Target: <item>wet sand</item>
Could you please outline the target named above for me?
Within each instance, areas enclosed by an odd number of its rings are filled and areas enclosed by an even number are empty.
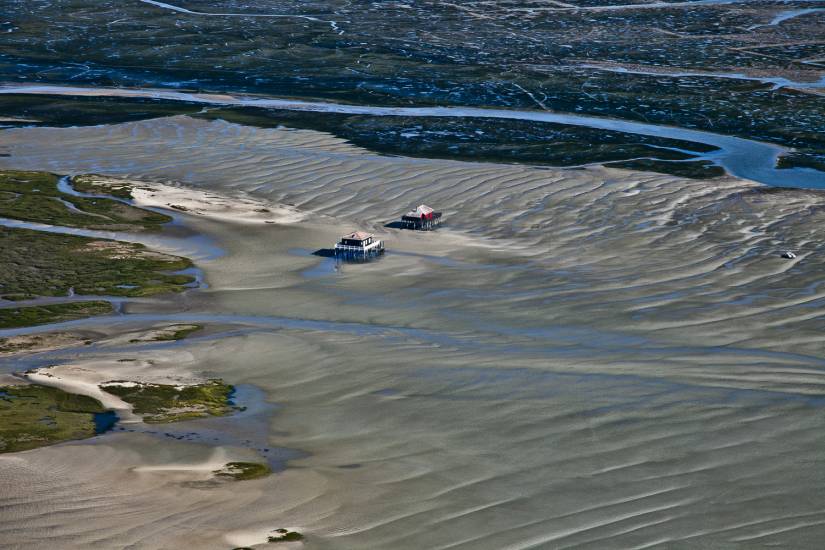
[[[205,484],[209,463],[258,452],[237,442],[184,442],[142,433],[119,433],[0,458],[0,490],[5,495],[0,537],[31,547],[192,547],[217,549],[262,542],[268,530],[286,526],[307,534],[306,548],[752,548],[756,546],[815,547],[825,532],[820,434],[824,426],[821,318],[825,195],[813,191],[775,190],[732,178],[707,182],[610,169],[566,170],[379,156],[311,131],[265,130],[177,117],[108,127],[4,130],[0,167],[100,173],[185,186],[292,209],[302,215],[286,224],[252,224],[181,213],[182,221],[226,252],[198,261],[209,287],[173,299],[127,303],[124,316],[74,322],[71,329],[123,333],[167,322],[208,324],[207,334],[177,343],[48,351],[14,363],[0,358],[0,373],[27,366],[184,353],[191,355],[179,370],[223,377],[229,383],[255,385],[273,406],[264,436],[270,445],[307,452],[275,476],[234,486]],[[388,254],[376,263],[341,266],[311,254],[351,229],[371,229],[387,240]],[[383,226],[422,201],[444,211],[446,226],[434,233],[404,232]],[[799,254],[794,261],[778,257],[787,248]]]

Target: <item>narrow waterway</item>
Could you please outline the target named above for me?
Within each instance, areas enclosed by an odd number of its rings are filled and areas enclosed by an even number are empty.
[[[732,175],[773,186],[811,188],[825,188],[825,173],[805,168],[778,169],[777,159],[789,150],[781,146],[737,137],[698,130],[558,112],[477,108],[469,107],[386,107],[342,104],[270,98],[231,96],[226,94],[204,94],[155,89],[123,89],[71,86],[25,85],[0,87],[0,94],[23,94],[107,97],[141,97],[212,105],[241,106],[296,111],[383,116],[463,118],[480,118],[542,122],[585,127],[703,143],[719,149],[701,156],[722,166]]]

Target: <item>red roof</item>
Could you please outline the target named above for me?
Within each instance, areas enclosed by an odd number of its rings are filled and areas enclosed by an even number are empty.
[[[410,217],[418,217],[427,216],[431,215],[434,211],[431,207],[421,204],[413,211],[408,212],[405,216]]]

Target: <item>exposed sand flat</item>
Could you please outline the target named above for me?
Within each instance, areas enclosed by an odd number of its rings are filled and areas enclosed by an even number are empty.
[[[0,534],[46,549],[58,538],[67,547],[178,547],[219,548],[263,542],[268,530],[286,526],[308,534],[307,548],[569,548],[815,546],[825,533],[820,465],[825,360],[821,318],[825,196],[815,192],[767,189],[735,178],[703,183],[654,174],[602,169],[573,170],[381,157],[318,133],[256,129],[180,117],[108,127],[11,130],[1,134],[11,156],[0,160],[0,166],[105,174],[191,186],[209,193],[294,205],[301,219],[289,224],[237,224],[224,219],[183,215],[184,222],[218,241],[227,254],[202,262],[209,289],[183,295],[173,317],[151,303],[129,304],[126,316],[80,322],[77,328],[133,322],[129,334],[173,323],[218,323],[223,329],[161,349],[120,350],[116,343],[89,351],[55,351],[51,363],[80,366],[114,378],[119,367],[147,377],[206,371],[235,384],[255,384],[278,408],[270,420],[268,443],[310,452],[283,473],[241,486],[201,487],[217,455],[208,448],[144,434],[123,434],[0,458],[0,492],[13,495],[0,522]],[[388,241],[388,254],[376,263],[341,266],[309,254],[351,229],[373,230]],[[446,225],[435,233],[413,233],[383,227],[422,201],[444,211]],[[217,443],[230,456],[250,450]],[[796,261],[778,257],[785,248],[798,252]]]
[[[187,331],[197,329],[199,325],[185,324],[162,325],[146,330],[132,331],[112,336],[101,341],[100,344],[106,346],[114,346],[127,344],[142,343],[161,341],[170,341],[178,331]]]
[[[248,481],[241,485],[233,483],[210,483],[211,471],[194,468],[167,469],[173,463],[203,465],[214,461],[216,451],[208,447],[161,440],[140,434],[109,436],[106,442],[89,441],[81,444],[68,444],[15,455],[0,456],[0,488],[4,496],[4,519],[0,531],[4,541],[24,541],[30,528],[40,532],[35,547],[88,548],[191,548],[224,549],[234,544],[224,539],[226,531],[248,525],[267,525],[273,515],[291,516],[288,501],[295,503],[305,494],[320,494],[321,486],[304,477],[299,485],[290,472],[270,480],[270,488],[263,490],[259,481]],[[242,517],[225,514],[225,510],[243,510]],[[226,457],[236,459],[243,456],[226,449]],[[151,469],[154,464],[165,465],[166,469]]]
[[[778,259],[778,252],[787,247],[800,253],[799,261],[812,262],[819,251],[817,194],[797,190],[764,195],[758,186],[733,179],[706,184],[659,175],[606,170],[546,170],[529,167],[378,157],[355,148],[344,154],[339,141],[317,133],[315,142],[307,142],[308,131],[296,142],[293,131],[252,129],[219,122],[211,123],[180,117],[96,129],[16,130],[5,133],[15,166],[33,168],[48,162],[69,171],[126,172],[132,176],[163,179],[266,198],[273,204],[295,204],[300,211],[339,219],[337,226],[325,222],[314,240],[306,232],[289,234],[295,244],[311,250],[328,246],[343,232],[363,227],[389,238],[391,248],[412,253],[365,270],[390,274],[402,286],[414,284],[419,295],[431,279],[441,286],[441,271],[434,272],[425,255],[472,260],[468,265],[441,266],[446,270],[477,274],[466,279],[500,288],[501,276],[521,291],[479,290],[485,300],[468,300],[470,289],[442,290],[439,306],[494,310],[496,315],[575,319],[619,318],[630,329],[677,331],[688,325],[706,327],[697,333],[719,344],[735,343],[775,315],[784,319],[787,306],[815,302],[822,293],[802,291],[816,281],[803,274],[792,279],[798,293],[755,306],[745,296],[755,300],[798,264]],[[434,235],[412,235],[384,230],[381,226],[421,201],[444,209],[449,229]],[[261,281],[255,273],[211,275],[220,288],[247,289],[283,286],[285,280],[264,269]],[[515,257],[530,264],[508,272],[476,267],[474,260],[489,249],[503,251],[504,258],[492,258],[493,263]],[[723,314],[711,307],[696,309],[689,302],[705,285],[715,288],[709,303],[726,304]],[[41,149],[15,145],[19,139],[42,141]],[[741,324],[719,327],[729,318],[743,319]],[[286,258],[281,264],[300,264],[301,260]],[[291,303],[281,312],[296,315]],[[195,145],[208,144],[209,155]],[[61,146],[48,146],[51,135]],[[657,316],[666,303],[671,311]],[[472,241],[487,248],[466,247]],[[549,307],[534,309],[543,299]],[[680,308],[691,313],[670,315]],[[804,270],[814,278],[815,269]]]
[[[36,353],[55,350],[67,347],[77,346],[89,341],[93,334],[85,333],[57,332],[35,335],[23,335],[0,339],[0,356],[27,353]]]
[[[57,388],[67,392],[91,397],[100,402],[103,406],[116,412],[123,423],[139,422],[141,418],[132,412],[132,406],[121,399],[100,389],[100,385],[107,381],[107,377],[93,369],[75,365],[64,365],[30,372],[24,376],[33,383]]]
[[[170,209],[196,216],[236,223],[294,223],[304,218],[296,209],[283,205],[273,205],[259,200],[237,197],[229,197],[211,192],[189,188],[185,189],[168,185],[95,175],[84,178],[89,184],[107,186],[130,187],[134,205],[138,206]]]
[[[115,359],[114,357],[53,366],[27,371],[24,376],[32,382],[61,389],[68,392],[88,396],[98,400],[107,408],[115,411],[123,423],[141,422],[140,416],[134,413],[131,405],[114,395],[102,390],[100,386],[109,383],[132,385],[136,383],[163,384],[182,386],[205,382],[204,380],[185,368],[195,361],[191,354],[179,351],[167,351],[153,352],[141,351],[139,355],[140,359],[126,358]]]

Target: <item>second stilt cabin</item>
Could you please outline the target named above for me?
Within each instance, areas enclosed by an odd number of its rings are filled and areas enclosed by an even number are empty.
[[[384,252],[384,244],[380,239],[376,239],[373,234],[358,231],[343,236],[335,246],[335,256],[342,259],[365,260],[378,256]]]
[[[404,215],[401,220],[403,227],[407,229],[426,230],[431,230],[441,223],[442,212],[435,212],[431,207],[421,204],[414,210],[409,212]]]

